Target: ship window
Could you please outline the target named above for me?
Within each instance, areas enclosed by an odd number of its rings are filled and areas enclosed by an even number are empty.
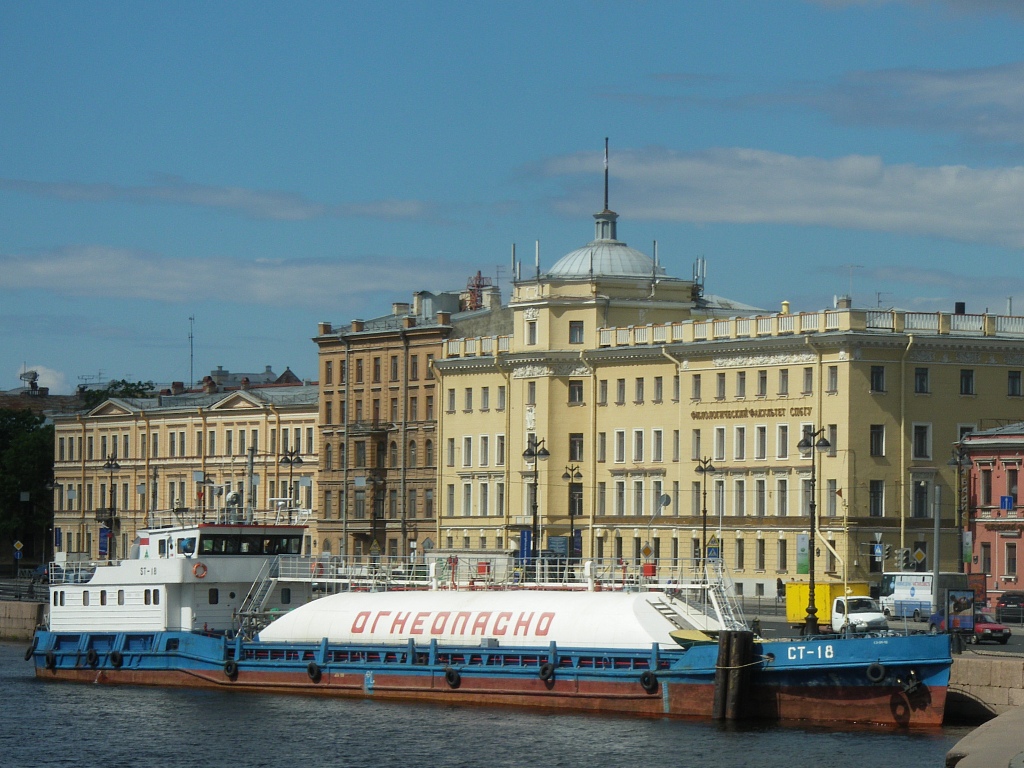
[[[55,606],[59,605],[58,604],[58,595],[59,593],[55,591],[52,596],[52,604]]]
[[[60,595],[60,603],[59,601],[60,606],[64,606],[65,604],[65,592],[61,590]]]
[[[179,647],[179,638],[173,638],[167,640],[165,648],[166,651],[177,651]]]
[[[167,539],[160,539],[158,542],[158,553],[160,557],[166,557],[167,553]]]
[[[219,590],[216,588],[210,588],[209,591],[208,601],[210,605],[217,605],[219,602]]]
[[[100,590],[100,606],[107,606],[107,590]]]
[[[125,605],[125,593],[123,589],[119,589],[118,592],[118,605]]]
[[[281,589],[281,602],[284,606],[291,603],[291,589],[286,587]]]
[[[90,593],[88,590],[84,590],[82,594],[83,594],[82,601],[83,606],[90,606]]]
[[[152,600],[151,595],[151,589],[144,589],[144,605],[150,605]]]
[[[160,596],[159,589],[153,589],[153,605],[159,605],[160,600]]]

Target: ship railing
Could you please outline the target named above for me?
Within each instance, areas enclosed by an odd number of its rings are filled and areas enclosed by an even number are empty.
[[[148,527],[154,529],[187,526],[196,526],[203,523],[245,525],[305,525],[313,514],[311,509],[283,504],[267,509],[255,509],[229,506],[217,509],[207,508],[176,507],[170,510],[153,511],[152,516],[152,524]]]

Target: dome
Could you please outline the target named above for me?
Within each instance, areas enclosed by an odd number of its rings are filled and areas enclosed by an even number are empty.
[[[549,277],[567,278],[612,277],[640,277],[665,276],[666,272],[654,259],[616,239],[616,213],[606,209],[594,216],[596,223],[595,239],[585,246],[567,254],[557,261],[547,273]]]

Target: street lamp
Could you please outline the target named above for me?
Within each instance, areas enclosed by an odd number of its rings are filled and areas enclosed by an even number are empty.
[[[526,449],[522,455],[524,460],[533,463],[532,478],[532,499],[531,503],[532,521],[531,548],[531,560],[534,564],[535,576],[539,574],[538,562],[539,546],[538,548],[539,531],[538,508],[538,480],[539,460],[546,460],[550,455],[549,451],[544,447],[545,440],[537,438],[531,435]]]
[[[578,465],[571,465],[566,467],[561,479],[569,483],[568,507],[570,530],[568,560],[571,565],[576,555],[575,545],[575,537],[574,518],[577,514],[577,506],[582,513],[582,488],[579,482],[583,478]]]
[[[809,573],[808,606],[804,635],[817,635],[819,631],[815,601],[815,549],[816,527],[816,459],[813,452],[823,453],[831,449],[831,444],[824,436],[825,428],[821,428],[812,432],[806,432],[796,447],[804,454],[811,452],[811,461],[810,497],[809,504],[810,520],[809,524],[810,534],[808,551]]]
[[[964,470],[970,470],[972,462],[967,451],[961,442],[953,446],[951,457],[946,465],[956,468],[956,513],[957,535],[957,560],[959,573],[964,573],[964,537],[963,524],[964,512],[962,479]]]
[[[702,545],[701,554],[699,562],[703,578],[707,575],[704,570],[705,561],[707,556],[707,487],[706,482],[708,474],[717,471],[713,465],[710,457],[705,457],[697,460],[698,464],[696,471],[702,476]]]
[[[288,466],[289,470],[289,523],[291,520],[291,509],[298,506],[295,502],[295,490],[293,482],[293,474],[295,466],[301,466],[303,463],[302,457],[298,455],[299,451],[296,447],[295,449],[285,449],[280,459],[279,463]]]
[[[102,467],[110,472],[110,504],[109,509],[110,515],[108,524],[107,543],[107,560],[110,561],[112,554],[111,550],[114,544],[114,522],[116,518],[116,490],[114,484],[114,472],[120,469],[120,466],[116,459],[116,455],[111,453]]]

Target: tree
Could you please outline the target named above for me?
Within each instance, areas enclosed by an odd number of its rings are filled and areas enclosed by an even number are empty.
[[[28,554],[40,560],[45,554],[45,534],[52,521],[52,491],[54,452],[54,428],[42,417],[25,410],[0,409],[0,542],[11,545],[16,540],[23,540],[30,548]],[[22,497],[23,493],[29,493],[27,502]]]
[[[85,389],[80,393],[87,409],[91,409],[108,399],[112,397],[129,398],[141,398],[150,396],[155,391],[155,385],[152,381],[142,382],[131,382],[124,379],[118,381],[112,381],[103,389]]]

